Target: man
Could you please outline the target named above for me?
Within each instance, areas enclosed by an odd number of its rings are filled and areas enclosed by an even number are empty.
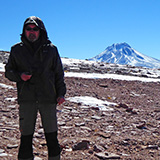
[[[48,160],[60,160],[60,147],[57,138],[57,127],[56,106],[57,102],[60,106],[64,101],[64,96],[66,92],[66,87],[64,81],[64,74],[62,65],[61,60],[56,47],[49,41],[47,36],[47,32],[43,23],[41,19],[35,16],[31,16],[24,21],[23,31],[21,35],[21,42],[11,47],[11,51],[10,56],[8,62],[5,67],[5,76],[10,80],[16,82],[17,86],[18,99],[19,107],[19,120],[20,126],[21,138],[18,156],[18,160],[33,160],[34,158],[32,145],[32,141],[34,132],[37,115],[38,110],[40,113],[48,149]]]

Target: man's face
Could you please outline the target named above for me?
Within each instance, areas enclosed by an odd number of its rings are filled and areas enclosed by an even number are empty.
[[[36,42],[34,41],[38,40],[40,33],[40,31],[38,27],[34,24],[28,24],[25,28],[25,35],[27,39],[31,42]]]

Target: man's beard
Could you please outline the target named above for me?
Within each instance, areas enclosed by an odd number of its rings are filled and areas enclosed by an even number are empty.
[[[38,36],[37,38],[36,35],[32,33],[30,33],[28,39],[30,42],[36,42],[34,41],[38,40]]]

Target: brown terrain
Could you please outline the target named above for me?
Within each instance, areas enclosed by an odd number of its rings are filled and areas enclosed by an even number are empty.
[[[88,96],[107,101],[117,103],[117,106],[110,106],[114,110],[106,111],[102,111],[97,107],[88,106],[81,103],[74,103],[67,100],[62,105],[57,107],[57,111],[59,130],[58,138],[62,149],[61,156],[62,154],[62,160],[88,160],[111,159],[134,160],[160,160],[160,93],[159,95],[160,87],[160,82],[148,82],[146,83],[138,81],[127,81],[108,79],[94,79],[70,78],[65,77],[65,81],[67,86],[66,100],[68,97],[81,96]],[[4,86],[0,85],[0,159],[5,160],[16,160],[18,149],[20,135],[18,121],[18,106],[16,100],[16,88],[15,83],[9,81],[4,77],[4,73],[0,73],[0,83],[12,86],[14,88],[7,88]],[[38,117],[33,141],[35,160],[47,160],[47,148],[39,114]]]

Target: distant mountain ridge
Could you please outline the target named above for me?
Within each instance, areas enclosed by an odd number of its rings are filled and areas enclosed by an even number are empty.
[[[160,60],[147,56],[139,52],[134,49],[128,44],[124,42],[125,43],[116,43],[106,48],[103,52],[96,56],[92,58],[88,59],[89,60],[97,61],[102,62],[113,63],[117,64],[121,64],[135,66],[139,66],[149,68],[160,68]]]

